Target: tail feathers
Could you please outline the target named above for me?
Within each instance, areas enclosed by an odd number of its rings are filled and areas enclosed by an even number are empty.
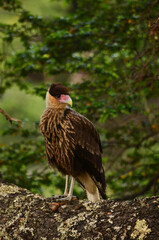
[[[89,201],[94,202],[96,202],[100,200],[100,197],[99,192],[97,186],[96,189],[95,188],[93,193],[90,193],[90,192],[86,190],[87,197]]]
[[[92,201],[93,202],[99,201],[100,200],[100,196],[99,191],[95,183],[88,173],[86,172],[82,174],[83,175],[78,176],[78,183],[79,181],[81,185],[85,187],[84,188],[86,192],[88,200]]]
[[[98,189],[103,199],[107,199],[105,191],[106,185],[106,183],[103,187],[103,184],[102,184],[96,180],[94,176],[91,176],[91,177]]]

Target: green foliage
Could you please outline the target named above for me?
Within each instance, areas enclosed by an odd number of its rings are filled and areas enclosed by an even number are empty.
[[[70,9],[65,16],[48,18],[33,14],[22,6],[20,1],[3,0],[1,5],[4,10],[14,12],[17,18],[16,22],[12,24],[0,24],[0,28],[2,39],[0,54],[1,61],[0,92],[2,96],[8,88],[15,84],[20,88],[31,94],[44,97],[49,77],[54,76],[55,81],[59,80],[71,86],[71,95],[73,99],[75,109],[82,113],[95,123],[100,133],[104,152],[103,156],[109,190],[108,195],[121,198],[134,196],[158,194],[159,185],[158,136],[159,130],[158,119],[159,115],[157,110],[159,102],[158,95],[159,86],[158,75],[158,43],[159,23],[158,19],[159,5],[154,1],[110,0],[106,1],[102,0],[95,1],[91,0],[82,1],[76,0],[73,8],[73,1],[68,1]],[[44,147],[42,140],[35,141],[35,136],[39,135],[38,129],[32,134],[33,129],[26,129],[22,126],[20,138],[21,142],[1,147],[1,171],[5,179],[39,192],[41,184],[46,185],[52,184],[50,176],[45,170],[39,178],[39,166],[35,171],[36,160],[41,167],[46,166],[43,161]],[[41,83],[30,76],[39,76],[43,76]],[[80,80],[73,79],[74,72],[80,74]],[[20,47],[14,52],[13,47],[16,40]],[[13,134],[15,130],[13,126],[5,134]],[[21,169],[18,173],[16,169]],[[43,177],[48,180],[43,181]],[[68,76],[63,78],[64,74]]]

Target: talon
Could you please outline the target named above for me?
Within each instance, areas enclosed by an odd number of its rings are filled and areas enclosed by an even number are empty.
[[[56,199],[60,198],[67,197],[67,195],[52,195],[51,198]]]
[[[74,201],[78,200],[78,197],[76,196],[64,196],[63,194],[63,197],[54,199],[57,201],[55,202],[64,202],[67,201],[65,202],[70,201]],[[62,196],[62,195],[61,194],[61,196]]]

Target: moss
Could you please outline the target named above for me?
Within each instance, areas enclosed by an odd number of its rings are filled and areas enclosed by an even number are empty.
[[[0,240],[2,236],[4,240],[5,239],[8,240],[12,239],[8,235],[6,229],[11,228],[9,227],[16,225],[18,222],[19,226],[19,227],[14,229],[13,235],[14,239],[20,240],[24,239],[20,237],[20,233],[23,234],[28,234],[33,237],[34,235],[34,230],[32,227],[28,227],[27,224],[29,215],[33,204],[36,203],[37,199],[41,199],[44,198],[36,194],[35,195],[29,192],[28,190],[19,188],[19,187],[13,185],[1,184],[0,189],[0,197],[3,198],[9,198],[9,196],[12,196],[10,203],[7,207],[5,213],[7,217],[7,222],[3,225],[3,229],[0,229]],[[1,215],[3,215],[3,208],[0,209]]]
[[[127,235],[127,232],[125,230],[122,236],[121,234],[121,240],[125,240]]]
[[[10,194],[14,194],[19,192],[19,187],[12,185],[14,186],[10,185],[7,185],[1,184],[0,189],[0,195],[4,197]]]
[[[6,240],[15,239],[19,240],[30,239],[40,239],[38,240],[52,239],[56,240],[61,239],[86,239],[90,240],[93,239],[98,240],[107,239],[116,240],[120,238],[122,240],[129,239],[144,240],[148,238],[153,239],[154,234],[158,226],[156,219],[158,219],[158,197],[141,200],[117,202],[109,200],[107,201],[102,201],[94,203],[87,201],[77,201],[69,202],[61,206],[55,211],[51,208],[53,201],[51,198],[45,199],[41,196],[35,195],[24,189],[13,186],[15,185],[2,184],[0,188],[0,205],[2,206],[0,209],[0,216],[2,216],[2,221],[0,225],[0,239]],[[142,219],[137,220],[137,216],[143,216]],[[143,220],[147,218],[147,222]],[[149,220],[149,225],[147,224]]]
[[[72,218],[69,218],[65,221],[63,223],[63,220],[59,226],[58,225],[57,231],[59,234],[59,236],[61,240],[63,239],[67,239],[69,235],[70,238],[71,237],[75,237],[73,238],[77,239],[79,238],[81,234],[77,232],[77,229],[76,231],[75,227],[78,223],[79,219],[78,220],[78,216],[76,216]],[[83,218],[84,217],[80,218],[83,219]]]
[[[87,211],[94,211],[102,207],[101,206],[102,201],[102,200],[95,203],[93,203],[89,201],[80,201],[84,207],[85,207]]]
[[[141,220],[138,219],[136,222],[136,224],[134,228],[134,230],[131,235],[132,238],[134,239],[143,240],[146,236],[148,234],[152,231],[151,230],[146,223],[146,220],[145,219]]]
[[[88,209],[90,210],[87,212],[79,212],[76,216],[69,218],[65,221],[61,221],[61,223],[58,227],[57,230],[59,234],[60,239],[68,239],[68,237],[72,237],[75,239],[81,238],[80,237],[82,233],[82,230],[85,230],[85,232],[89,232],[93,230],[92,229],[96,228],[97,223],[98,221],[98,217],[96,213],[95,215],[93,210],[92,212],[92,203],[87,202],[87,203],[82,204]],[[58,218],[58,222],[60,220],[59,216]],[[81,229],[78,227],[81,226]],[[96,239],[100,239],[102,238],[98,238]]]

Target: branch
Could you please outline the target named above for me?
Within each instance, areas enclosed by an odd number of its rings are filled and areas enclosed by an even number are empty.
[[[119,239],[128,240],[135,239],[146,240],[154,240],[159,239],[159,234],[158,230],[159,222],[159,197],[154,197],[130,201],[124,201],[102,200],[96,203],[92,203],[86,200],[78,201],[64,202],[59,204],[50,198],[45,198],[39,195],[35,195],[25,189],[20,188],[14,185],[2,183],[0,185],[0,239],[15,239],[26,240],[30,239],[34,240],[41,239],[70,239],[68,240],[77,239],[100,239],[115,240]]]
[[[5,116],[8,121],[9,119],[10,124],[12,124],[12,121],[19,122],[20,122],[22,121],[14,118],[11,118],[1,107],[0,109],[0,113],[1,113]]]

